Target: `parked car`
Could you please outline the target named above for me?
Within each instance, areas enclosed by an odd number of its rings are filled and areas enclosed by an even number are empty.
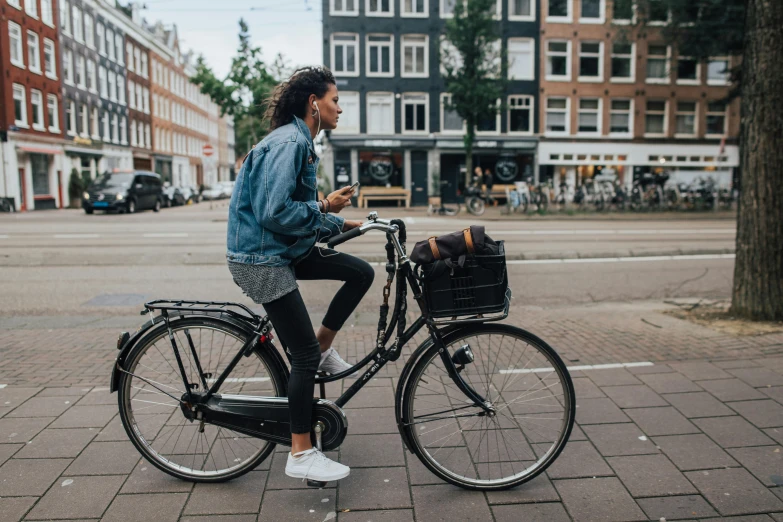
[[[196,187],[192,186],[183,187],[183,193],[185,196],[188,204],[193,203],[199,203],[201,198],[199,191]]]
[[[180,187],[169,186],[163,189],[164,205],[168,207],[184,205],[187,203],[187,199],[185,195],[182,191]]]
[[[82,207],[87,214],[91,214],[96,210],[125,212],[133,213],[139,210],[150,209],[158,213],[164,201],[162,183],[159,175],[145,171],[120,171],[105,173],[94,180],[83,194],[82,201]]]
[[[229,181],[226,181],[218,183],[223,189],[223,194],[225,198],[231,198],[232,195],[235,182]]]
[[[225,189],[221,185],[217,184],[215,185],[210,185],[205,187],[201,194],[201,198],[204,200],[214,200],[223,199],[225,196]]]

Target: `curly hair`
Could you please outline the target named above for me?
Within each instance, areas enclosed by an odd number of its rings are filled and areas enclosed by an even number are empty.
[[[310,95],[314,94],[321,99],[329,89],[330,85],[336,84],[334,76],[328,68],[319,66],[310,66],[297,69],[288,80],[279,84],[265,101],[266,107],[264,118],[270,123],[270,131],[287,124],[291,122],[295,117],[304,118],[307,110],[307,102]]]

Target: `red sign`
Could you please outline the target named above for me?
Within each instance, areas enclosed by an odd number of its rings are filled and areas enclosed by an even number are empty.
[[[214,154],[214,150],[213,146],[209,144],[205,144],[202,149],[202,152],[204,156],[208,157],[213,155]]]

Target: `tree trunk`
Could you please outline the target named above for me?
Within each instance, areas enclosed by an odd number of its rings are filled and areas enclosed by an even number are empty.
[[[469,187],[472,181],[473,161],[472,155],[475,138],[475,134],[472,130],[473,128],[473,121],[467,123],[467,130],[464,141],[466,156],[465,164],[466,170],[464,182],[465,184],[465,188]]]
[[[731,312],[737,315],[754,320],[783,320],[783,119],[780,112],[783,107],[783,68],[779,59],[783,54],[783,3],[779,0],[747,0],[744,41],[740,146],[742,179],[738,215],[735,270]]]

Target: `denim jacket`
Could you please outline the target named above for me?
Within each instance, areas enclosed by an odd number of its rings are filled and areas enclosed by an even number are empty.
[[[286,266],[307,255],[316,242],[341,233],[345,221],[340,216],[320,213],[317,203],[316,173],[319,162],[308,127],[301,119],[295,117],[294,121],[271,132],[255,147],[246,159],[238,175],[230,202],[227,232],[227,259],[232,262],[274,266]]]

